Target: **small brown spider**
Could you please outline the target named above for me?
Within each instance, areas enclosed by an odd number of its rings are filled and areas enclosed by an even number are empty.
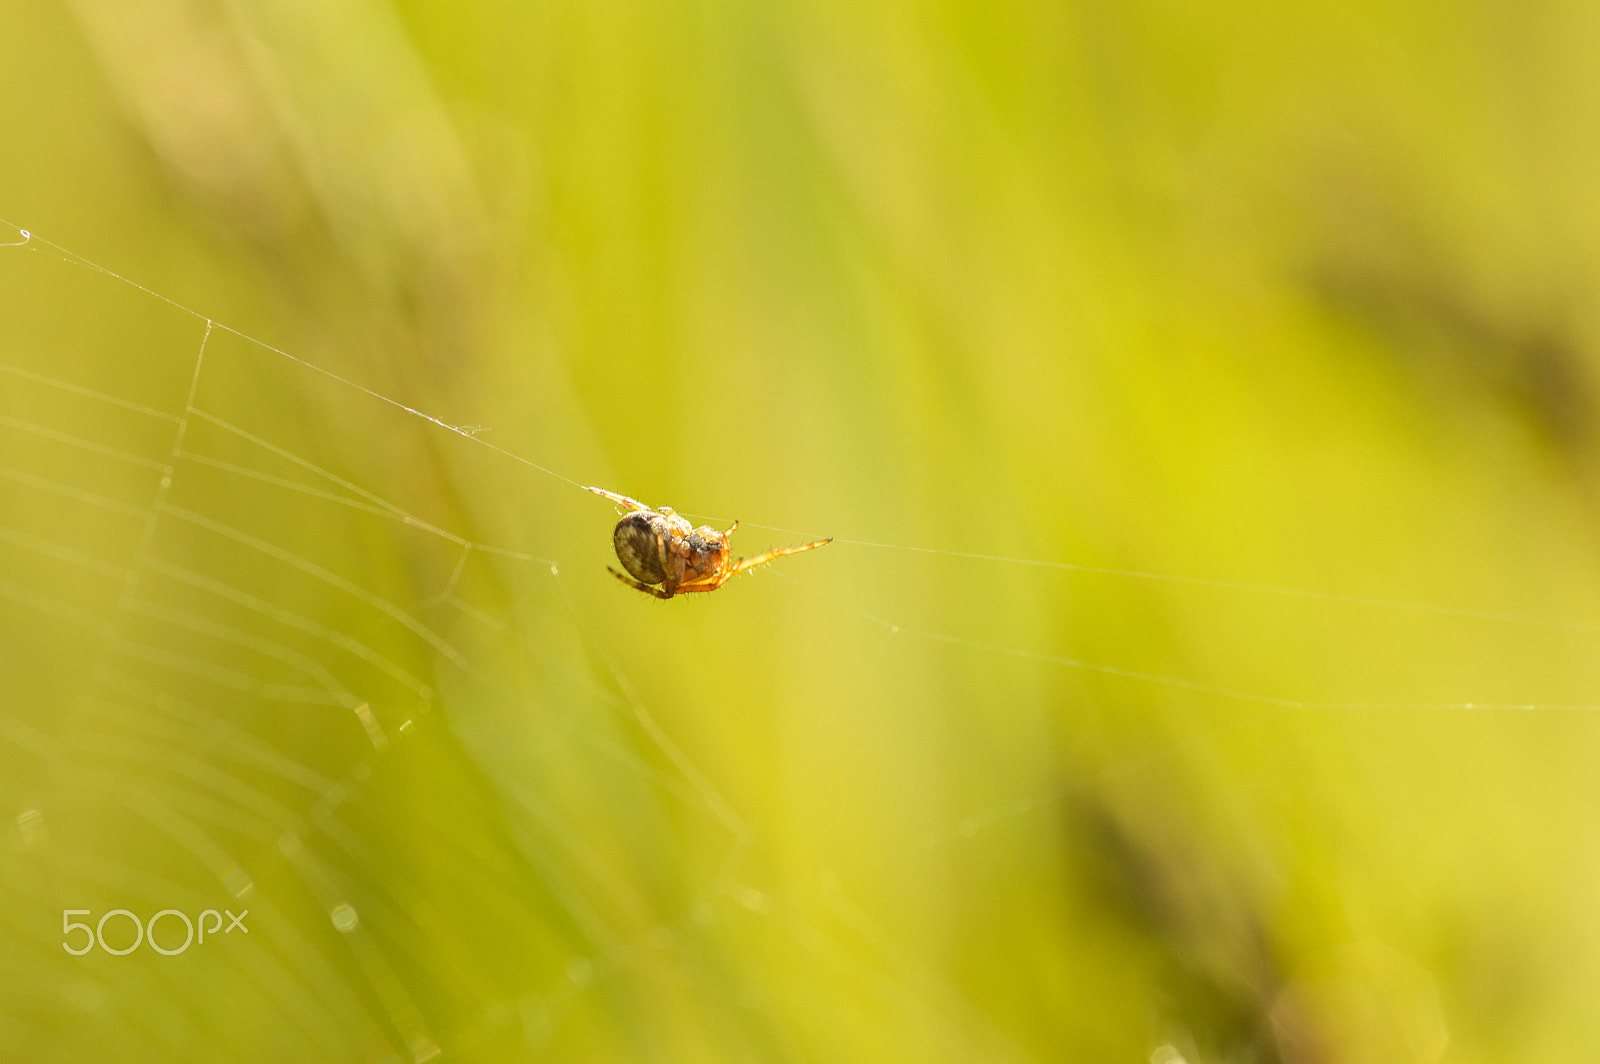
[[[688,521],[667,506],[653,509],[636,500],[594,487],[587,489],[629,509],[614,529],[614,545],[618,558],[631,577],[608,567],[608,571],[630,586],[664,600],[683,593],[713,591],[735,575],[782,556],[810,550],[832,542],[831,538],[799,546],[771,549],[753,557],[730,559],[728,537],[737,527],[737,521],[724,533],[705,526],[692,529]]]

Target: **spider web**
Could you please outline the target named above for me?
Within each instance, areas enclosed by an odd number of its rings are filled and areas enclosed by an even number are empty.
[[[252,338],[21,230],[0,264],[13,299],[3,361],[0,595],[6,602],[10,708],[0,719],[4,783],[19,828],[0,883],[7,905],[1,1038],[27,1058],[428,1060],[447,1050],[469,1060],[535,1050],[570,1059],[721,1057],[827,1059],[830,1027],[895,1059],[1037,1059],[1038,1047],[936,966],[896,916],[891,884],[1010,897],[1027,891],[983,874],[984,863],[1048,835],[1085,786],[1131,787],[1235,731],[1274,728],[1287,717],[1595,709],[1581,652],[1599,626],[1587,620],[1146,572],[875,540],[850,528],[783,529],[742,521],[740,533],[837,539],[809,562],[848,555],[880,576],[829,581],[825,567],[778,563],[683,611],[630,597],[607,576],[609,514],[581,484],[649,493],[533,460],[424,408]],[[889,772],[874,808],[856,803],[854,786],[810,792],[794,835],[869,820],[859,837],[794,842],[755,799],[761,767],[740,764],[742,749],[779,749],[786,738],[730,721],[721,735],[650,678],[663,659],[760,653],[783,681],[825,656],[838,676],[823,724],[859,741],[829,772]],[[1076,591],[1097,602],[1150,585],[1202,618],[1330,635],[1326,672],[1273,677],[1270,653],[1127,662],[1062,652],[1038,604]],[[978,714],[1025,703],[1147,704],[1152,718],[1192,723],[1130,754],[1108,709],[1061,753],[1030,751],[1007,788],[940,762],[912,736],[875,733],[874,699],[943,700]],[[182,955],[64,956],[55,921],[61,909],[198,912],[249,909],[249,941],[219,939]],[[934,580],[1016,607],[963,619],[908,591]],[[1421,630],[1440,666],[1391,684],[1375,645],[1417,646]],[[922,670],[957,655],[979,662],[989,681],[940,696]],[[763,639],[716,606],[756,588],[779,603]],[[111,314],[126,322],[127,356],[111,365],[77,326]],[[764,697],[710,678],[695,696],[750,708]],[[1543,669],[1497,668],[1471,651],[1490,644]],[[1092,935],[1064,952],[1090,956],[1109,941]],[[795,1001],[794,966],[815,975]],[[941,795],[925,809],[907,804],[922,789]],[[1063,787],[1062,757],[1085,774]],[[1045,952],[1034,979],[1065,963]]]
[[[439,1049],[416,999],[442,959],[452,980],[473,978],[488,958],[531,950],[554,979],[492,992],[495,1012],[455,1018],[492,1040],[505,1029],[554,1029],[568,1000],[622,958],[638,905],[596,838],[619,835],[562,806],[573,801],[688,818],[688,829],[662,828],[662,840],[710,848],[727,869],[691,886],[697,896],[728,890],[747,828],[602,657],[576,670],[530,633],[558,621],[580,645],[584,637],[553,560],[461,535],[321,460],[281,444],[282,411],[263,399],[284,367],[372,406],[376,417],[445,430],[472,447],[499,448],[136,289],[140,333],[189,352],[186,383],[141,358],[134,391],[120,394],[59,364],[75,338],[58,320],[44,325],[53,345],[35,362],[15,347],[5,367],[8,515],[2,596],[10,602],[11,645],[44,649],[37,661],[13,654],[13,706],[3,728],[21,769],[8,782],[28,846],[48,856],[40,878],[7,879],[33,912],[46,894],[101,911],[247,907],[268,956],[216,959],[225,982],[249,986],[268,999],[282,1056],[430,1059]],[[219,1022],[204,978],[116,961],[82,989],[126,1019],[140,1058],[218,1058],[241,1052],[260,1032]],[[469,797],[484,785],[453,759],[464,755],[433,717],[443,691],[455,687],[479,707],[508,702],[527,724],[517,766],[499,796],[518,810],[517,833],[493,853],[473,852],[450,817],[473,802],[383,792],[422,781]],[[9,1015],[41,1057],[78,1055],[52,1036],[75,1025],[47,979]],[[34,919],[18,920],[10,977],[60,969],[59,946]],[[493,590],[497,566],[536,589],[520,606],[544,617],[514,621]],[[386,882],[363,882],[377,846],[446,850],[417,856],[424,870],[385,860]],[[446,875],[447,895],[470,913],[430,914],[429,891],[411,876]],[[419,806],[397,826],[407,838],[375,838],[374,816],[389,803]],[[54,284],[90,283],[81,293],[104,312],[103,274],[74,270]],[[482,661],[498,640],[521,658],[518,675]],[[77,266],[81,261],[23,233],[22,247]],[[525,702],[528,686],[547,692],[575,687],[541,709]],[[394,936],[396,927],[441,928],[438,942]],[[434,994],[469,999],[483,987],[453,985]],[[406,769],[408,745],[426,748],[425,767]],[[659,936],[685,913],[667,911],[649,926]],[[362,550],[373,560],[356,571],[348,558]],[[60,842],[90,837],[92,854]]]

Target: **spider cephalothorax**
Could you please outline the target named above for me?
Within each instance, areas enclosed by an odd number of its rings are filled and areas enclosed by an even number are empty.
[[[666,600],[677,594],[715,590],[734,575],[781,556],[813,549],[831,542],[831,538],[799,546],[775,548],[749,558],[730,559],[728,537],[738,526],[737,520],[724,533],[707,526],[693,527],[670,507],[651,508],[631,498],[589,486],[588,490],[628,508],[614,529],[614,546],[619,560],[630,576],[608,569],[631,587]]]

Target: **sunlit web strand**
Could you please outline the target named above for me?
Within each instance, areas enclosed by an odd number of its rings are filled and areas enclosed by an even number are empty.
[[[309,617],[275,604],[213,578],[178,565],[151,558],[146,563],[147,569],[233,603],[275,622],[302,632],[373,666],[410,690],[423,702],[430,702],[434,696],[432,688],[371,647],[345,632],[334,630]]]
[[[177,420],[174,438],[156,490],[154,501],[143,527],[127,577],[119,605],[119,612],[126,613],[137,597],[140,575],[148,561],[160,519],[175,473],[175,464],[183,450],[189,424],[188,411],[192,410],[203,368],[206,349],[214,328],[214,323],[205,318],[206,325],[195,360],[185,403],[185,415]]]
[[[404,610],[328,569],[265,540],[196,512],[164,502],[160,507],[161,512],[210,531],[292,566],[381,612],[411,631],[459,668],[466,668],[463,655],[430,628]]]
[[[96,493],[73,487],[22,470],[0,465],[0,477],[36,490],[47,492],[91,506],[132,517],[143,518],[149,509],[138,507]]]
[[[1514,711],[1600,711],[1600,704],[1528,703],[1335,701],[1292,699],[1081,659],[900,625],[799,580],[780,569],[773,569],[777,575],[889,632],[1075,669],[1278,709],[1318,711],[1443,710]]]
[[[0,364],[0,371],[19,378],[46,385],[162,420],[177,423],[182,420],[179,416],[76,384],[50,377],[18,367]]]
[[[166,468],[164,463],[127,451],[45,426],[5,415],[0,415],[0,426],[12,429],[55,442],[157,472],[164,472]]]
[[[275,444],[191,405],[188,413],[325,479],[359,498],[355,499],[303,485],[287,479],[186,450],[177,452],[181,457],[234,474],[244,476],[351,508],[394,519],[465,548],[484,553],[553,565],[553,560],[522,552],[471,541],[412,514],[391,502]]]

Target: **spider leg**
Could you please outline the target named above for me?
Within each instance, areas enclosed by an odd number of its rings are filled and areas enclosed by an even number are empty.
[[[634,499],[595,487],[586,487],[585,490],[606,498],[632,511],[650,511],[652,508]]]
[[[659,598],[665,600],[672,598],[674,593],[653,586],[647,585],[608,566],[607,570],[621,581],[638,590]]]
[[[719,576],[718,584],[732,576],[773,560],[779,557],[811,550],[833,542],[831,538],[797,546],[774,548],[757,555],[746,558],[739,558],[726,567]]]
[[[707,592],[715,590],[721,586],[730,576],[734,575],[734,571],[728,570],[696,582],[680,584],[675,590],[675,594],[681,594],[695,592]]]

